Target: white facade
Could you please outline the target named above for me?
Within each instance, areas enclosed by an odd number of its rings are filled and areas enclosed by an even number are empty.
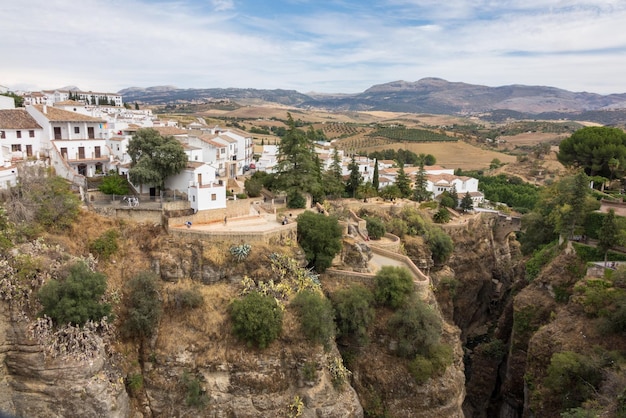
[[[15,107],[15,102],[14,98],[7,96],[0,95],[0,109],[14,109]]]
[[[48,155],[42,145],[44,135],[44,131],[41,125],[29,114],[23,109],[5,109],[0,111],[0,155],[2,155],[4,160],[12,161],[30,158],[36,159]]]
[[[226,186],[221,181],[216,179],[214,168],[207,164],[201,163],[189,162],[187,168],[177,175],[167,179],[165,185],[167,189],[175,190],[187,193],[191,206],[195,211],[215,209],[226,207]]]

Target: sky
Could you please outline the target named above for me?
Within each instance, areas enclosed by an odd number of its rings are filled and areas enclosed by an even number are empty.
[[[578,92],[584,91],[603,94],[626,93],[626,1],[620,0],[276,0],[4,0],[0,5],[0,84],[14,90],[37,90],[76,86],[84,91],[115,92],[128,87],[173,86],[180,88],[223,88],[292,89],[304,93],[359,93],[374,85],[400,80],[413,81],[428,77],[495,87],[514,84],[550,86]]]

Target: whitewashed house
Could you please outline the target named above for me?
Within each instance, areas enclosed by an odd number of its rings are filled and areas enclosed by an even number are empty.
[[[9,161],[23,160],[29,158],[39,159],[39,158],[47,155],[42,145],[44,135],[44,131],[41,125],[24,109],[5,109],[0,111],[0,145],[3,157]]]
[[[51,162],[58,175],[74,181],[74,176],[84,176],[88,177],[108,172],[112,158],[112,154],[107,144],[107,124],[105,120],[95,118],[78,113],[60,109],[45,105],[35,105],[26,107],[27,112],[43,127],[43,148],[47,147]]]
[[[216,179],[215,169],[209,165],[202,162],[192,161],[188,161],[187,166],[181,173],[170,177],[166,180],[165,185],[166,189],[183,192],[186,192],[191,206],[195,211],[217,209],[226,207],[226,187],[221,180]]]
[[[14,109],[15,107],[15,101],[13,97],[6,96],[0,95],[0,109]]]

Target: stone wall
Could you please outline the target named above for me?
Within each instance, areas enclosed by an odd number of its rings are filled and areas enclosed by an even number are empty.
[[[178,217],[170,217],[167,222],[167,227],[182,226],[188,221],[192,222],[194,224],[207,224],[215,222],[222,222],[226,216],[227,218],[249,216],[252,204],[256,211],[257,202],[262,202],[261,199],[256,198],[254,199],[248,199],[228,200],[226,208],[216,209],[204,211],[200,211],[193,215]]]
[[[174,237],[184,239],[188,238],[201,239],[214,242],[225,242],[231,244],[240,244],[265,243],[271,245],[290,245],[297,242],[297,223],[290,223],[286,225],[279,225],[274,229],[267,231],[212,231],[188,229],[170,229],[169,234]]]

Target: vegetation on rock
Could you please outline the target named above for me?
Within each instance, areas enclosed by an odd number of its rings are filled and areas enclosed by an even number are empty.
[[[280,335],[282,328],[283,312],[274,297],[253,291],[232,302],[230,309],[233,333],[240,339],[246,342],[248,346],[255,346],[261,349],[265,348]]]

